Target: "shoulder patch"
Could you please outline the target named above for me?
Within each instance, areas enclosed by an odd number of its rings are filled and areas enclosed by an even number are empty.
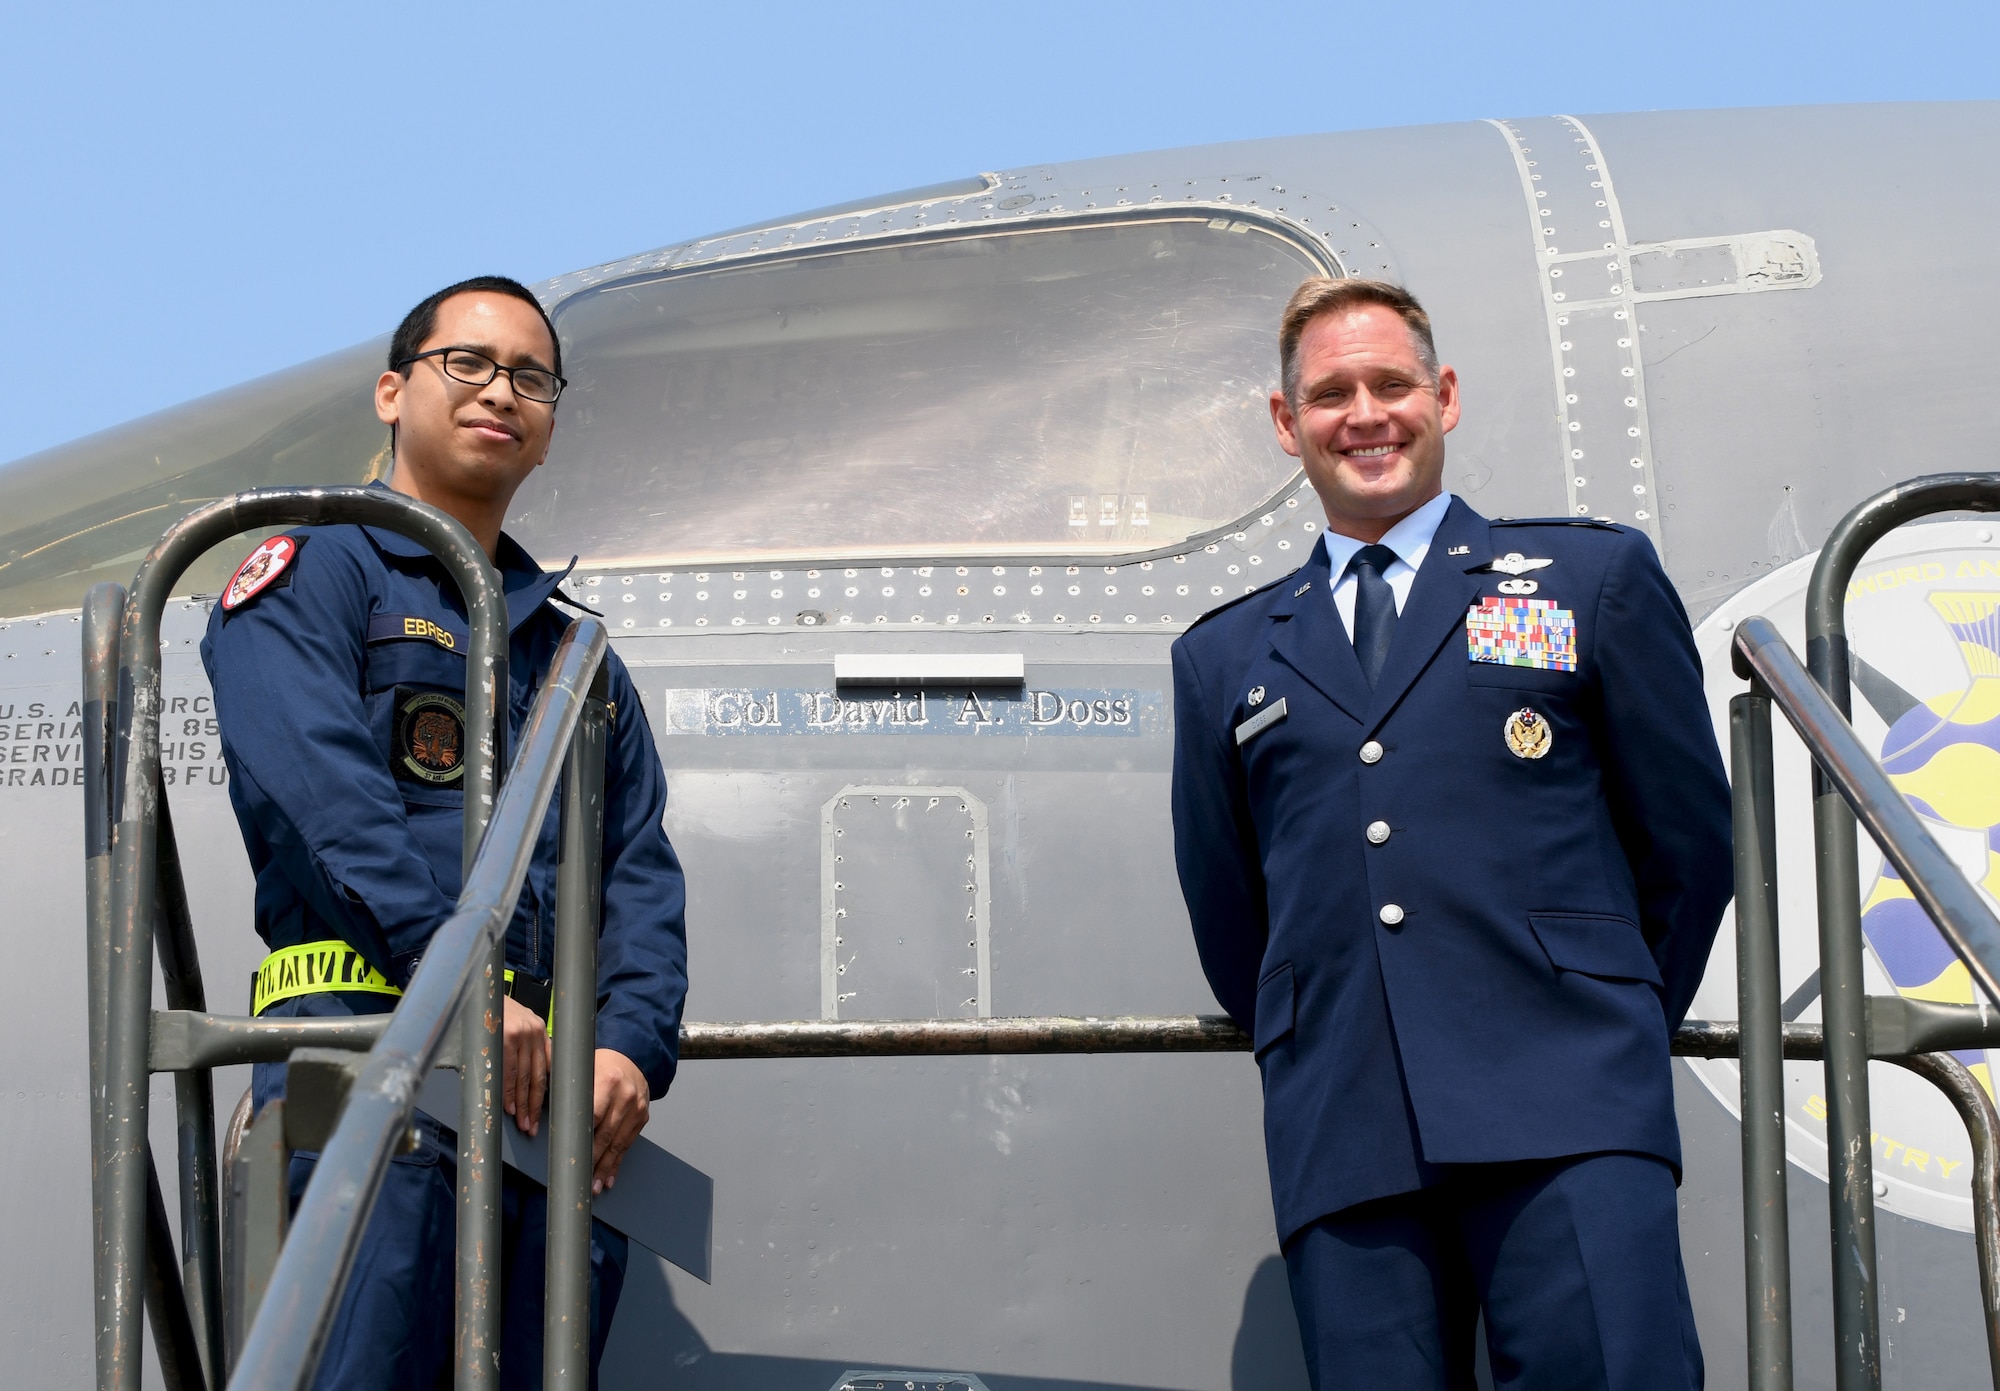
[[[303,536],[281,535],[267,540],[254,549],[239,566],[224,590],[220,603],[225,613],[233,613],[267,589],[289,583],[288,572],[305,540]]]

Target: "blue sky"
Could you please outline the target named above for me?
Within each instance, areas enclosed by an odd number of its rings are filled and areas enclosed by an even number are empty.
[[[1813,4],[1436,3],[1359,5],[1008,0],[1001,4],[515,4],[59,5],[0,0],[0,268],[7,306],[0,378],[14,387],[0,421],[0,461],[17,457],[386,332],[411,302],[448,280],[496,269],[529,281],[754,219],[1017,164],[1260,136],[1551,112],[2000,97],[2000,5],[1981,3]]]

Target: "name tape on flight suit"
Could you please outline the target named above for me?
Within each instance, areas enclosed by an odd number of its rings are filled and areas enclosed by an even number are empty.
[[[367,633],[367,643],[372,644],[388,641],[410,640],[425,641],[450,651],[459,651],[463,642],[457,633],[429,618],[413,615],[391,614],[377,614],[370,621]]]
[[[1485,597],[1467,611],[1468,660],[1477,662],[1571,672],[1577,670],[1576,625],[1574,614],[1549,600]]]

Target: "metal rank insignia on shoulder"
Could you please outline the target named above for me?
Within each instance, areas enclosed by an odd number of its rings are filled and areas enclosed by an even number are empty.
[[[1540,759],[1547,754],[1552,744],[1552,730],[1547,720],[1531,708],[1523,707],[1509,716],[1504,727],[1504,738],[1510,752],[1519,759],[1528,760]]]

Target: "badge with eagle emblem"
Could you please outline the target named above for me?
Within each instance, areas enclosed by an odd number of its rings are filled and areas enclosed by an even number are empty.
[[[1510,752],[1520,759],[1532,760],[1544,757],[1552,745],[1552,730],[1546,719],[1530,708],[1523,707],[1508,717],[1504,730],[1505,741]]]

